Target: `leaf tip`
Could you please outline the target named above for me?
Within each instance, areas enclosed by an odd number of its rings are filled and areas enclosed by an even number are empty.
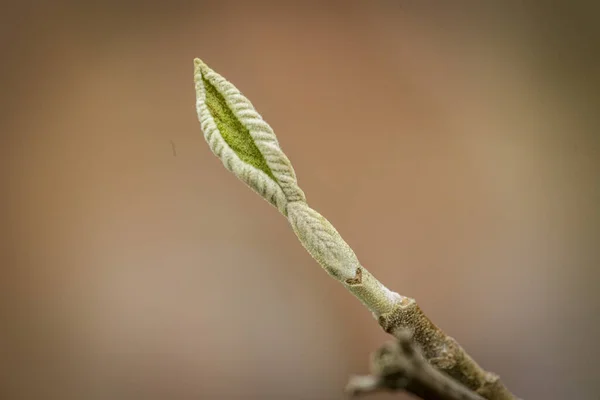
[[[199,58],[194,58],[194,65],[196,69],[198,69],[207,65]]]
[[[205,77],[206,73],[209,69],[207,65],[199,58],[195,58],[194,61],[194,73],[195,81],[201,80],[204,76]]]

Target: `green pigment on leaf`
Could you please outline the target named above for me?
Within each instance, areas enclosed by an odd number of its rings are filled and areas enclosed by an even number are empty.
[[[202,77],[205,89],[206,97],[205,101],[221,135],[225,141],[241,160],[263,171],[276,182],[276,180],[266,161],[251,137],[249,130],[245,127],[228,107],[225,99],[209,81]]]

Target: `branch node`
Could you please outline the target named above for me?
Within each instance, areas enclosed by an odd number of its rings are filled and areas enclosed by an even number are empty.
[[[407,330],[403,330],[397,334],[398,340],[394,342],[390,342],[385,344],[371,355],[370,370],[371,374],[366,376],[356,376],[351,378],[346,388],[347,392],[352,396],[386,390],[393,391],[404,390],[425,400],[484,400],[480,395],[463,386],[449,376],[441,372],[426,362],[419,348],[413,343],[411,335]]]

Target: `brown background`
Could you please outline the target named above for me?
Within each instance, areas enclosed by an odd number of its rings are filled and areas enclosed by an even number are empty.
[[[195,113],[191,61],[198,56],[241,89],[274,128],[297,173],[311,205],[331,220],[371,272],[394,290],[417,299],[432,319],[460,342],[485,367],[499,373],[510,388],[526,399],[597,399],[600,391],[599,309],[600,157],[596,128],[598,68],[594,27],[596,10],[573,4],[564,10],[504,5],[502,9],[477,9],[467,2],[433,6],[431,2],[228,2],[176,1],[157,3],[126,1],[3,3],[1,28],[0,101],[4,226],[8,240],[2,240],[0,396],[9,399],[340,399],[349,374],[366,372],[369,353],[388,339],[365,309],[307,255],[282,216],[228,173],[205,145]]]

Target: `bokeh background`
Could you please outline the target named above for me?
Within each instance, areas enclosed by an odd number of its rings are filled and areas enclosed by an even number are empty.
[[[599,399],[600,387],[600,249],[600,148],[597,136],[598,80],[597,6],[575,3],[542,6],[514,1],[491,8],[478,2],[356,1],[158,1],[3,1],[0,29],[0,108],[3,226],[1,279],[0,396],[4,399],[342,399],[348,375],[367,372],[369,353],[389,339],[359,302],[320,269],[298,242],[284,218],[226,171],[205,145],[196,116],[192,59],[198,56],[240,88],[274,128],[312,206],[326,216],[353,247],[366,268],[394,290],[417,299],[432,320],[457,339],[484,367],[498,373],[511,390],[526,399]],[[371,398],[409,398],[385,393]]]

